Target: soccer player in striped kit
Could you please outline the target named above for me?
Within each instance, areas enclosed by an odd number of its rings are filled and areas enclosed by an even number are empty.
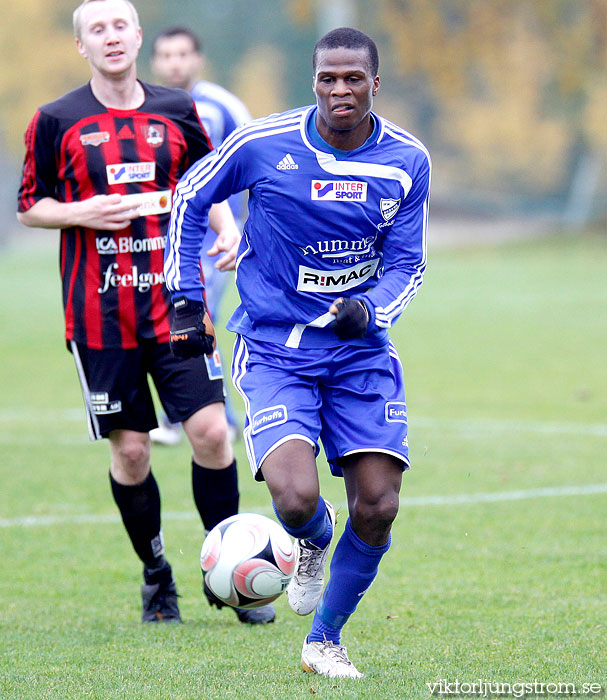
[[[411,134],[371,111],[379,86],[377,47],[370,37],[355,29],[339,28],[318,40],[313,53],[313,88],[317,104],[252,122],[232,133],[219,149],[192,166],[176,187],[165,257],[166,282],[182,315],[175,318],[173,350],[181,356],[201,354],[209,342],[199,321],[204,310],[197,256],[211,205],[242,189],[249,190],[249,212],[238,253],[236,271],[241,303],[227,324],[237,335],[232,368],[233,382],[244,398],[247,416],[244,438],[254,478],[267,482],[277,515],[284,528],[297,540],[298,565],[286,593],[291,607],[298,615],[314,614],[311,629],[303,644],[301,658],[303,670],[332,677],[360,678],[341,641],[342,629],[375,578],[381,558],[389,548],[391,526],[397,514],[402,473],[409,466],[406,404],[401,363],[387,332],[414,297],[422,281],[426,263],[426,235],[431,164],[427,149]],[[330,579],[324,592],[324,572],[335,523],[335,510],[321,497],[316,462],[321,440],[333,475],[344,478],[350,514],[330,564]],[[198,334],[186,329],[198,325]]]
[[[147,377],[151,375],[164,408],[171,420],[182,423],[192,446],[192,484],[196,505],[206,530],[239,510],[236,463],[227,435],[221,365],[212,343],[203,357],[179,361],[169,352],[170,300],[164,285],[163,253],[174,187],[189,165],[212,150],[189,94],[137,81],[136,62],[143,38],[136,10],[129,0],[86,0],[73,12],[77,50],[90,63],[91,82],[38,109],[26,132],[26,152],[19,198],[19,221],[28,226],[61,229],[60,261],[65,315],[65,338],[76,363],[86,406],[91,439],[109,438],[111,456],[110,479],[113,495],[134,548],[143,564],[143,622],[180,621],[175,581],[164,551],[159,490],[150,466],[150,430],[158,426]],[[217,234],[214,254],[224,254],[218,264],[223,270],[232,267],[240,235],[226,202],[211,207],[211,226]],[[248,611],[236,611],[241,622],[262,623],[275,619],[270,606],[253,615]]]

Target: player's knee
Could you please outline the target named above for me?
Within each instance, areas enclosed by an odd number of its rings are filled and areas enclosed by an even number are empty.
[[[359,498],[354,508],[353,516],[356,522],[360,524],[367,531],[371,531],[375,532],[379,535],[390,530],[391,526],[397,515],[399,506],[399,501],[398,494],[384,494],[377,498],[371,499]]]
[[[297,492],[296,490],[286,490],[281,493],[273,495],[274,503],[281,519],[290,526],[295,527],[300,527],[309,521],[315,514],[318,504],[318,494]]]
[[[213,420],[206,420],[200,419],[188,425],[186,431],[195,452],[200,451],[212,455],[218,455],[223,453],[229,443],[228,438],[228,429],[227,422],[223,416]]]
[[[147,472],[150,460],[150,446],[148,441],[139,439],[123,439],[118,443],[113,445],[112,454],[115,469],[132,478],[135,478],[142,473]]]
[[[220,423],[211,424],[206,424],[200,427],[194,434],[193,439],[196,443],[207,451],[213,453],[221,452],[225,447],[228,440],[227,429],[227,423],[223,421]]]

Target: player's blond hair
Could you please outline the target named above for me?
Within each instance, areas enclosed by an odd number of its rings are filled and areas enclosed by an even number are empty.
[[[74,10],[73,17],[73,25],[75,37],[80,40],[81,38],[81,16],[84,6],[93,2],[101,2],[105,0],[85,0]],[[138,14],[136,8],[130,0],[122,0],[128,7],[132,15],[136,27],[140,26]]]

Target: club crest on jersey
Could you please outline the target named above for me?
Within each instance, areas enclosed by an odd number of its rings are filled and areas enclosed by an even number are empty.
[[[149,124],[151,125],[141,127],[144,137],[149,145],[153,147],[158,147],[164,143],[165,137],[165,124]]]
[[[400,206],[401,200],[397,199],[387,198],[380,198],[380,209],[382,216],[385,221],[388,221],[394,217],[398,210]]]
[[[81,134],[80,137],[81,144],[84,146],[98,146],[104,143],[109,142],[110,138],[109,132],[105,131],[100,131],[98,132],[90,132],[85,134]]]
[[[277,405],[277,406],[266,408],[259,411],[254,414],[251,421],[252,433],[254,435],[268,428],[285,423],[287,420],[287,409],[285,405]]]
[[[367,183],[356,181],[334,181],[312,180],[311,185],[311,199],[318,201],[345,201],[350,202],[354,201],[363,202],[367,200]]]
[[[379,259],[375,258],[350,267],[333,270],[320,270],[300,265],[297,291],[332,293],[344,291],[357,286],[373,276],[379,264]]]
[[[155,172],[156,162],[137,162],[135,163],[123,163],[113,164],[106,166],[107,178],[110,185],[134,182],[151,181],[155,180]]]

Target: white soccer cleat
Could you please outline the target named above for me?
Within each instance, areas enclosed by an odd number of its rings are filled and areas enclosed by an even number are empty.
[[[325,548],[321,549],[308,544],[306,540],[299,539],[295,541],[296,566],[295,573],[286,590],[287,599],[294,612],[300,615],[307,615],[314,611],[322,595],[325,581],[324,573],[332,538]],[[335,510],[329,502],[325,501],[326,506],[331,522],[334,534],[336,518]]]
[[[302,669],[308,673],[314,673],[332,678],[350,678],[355,679],[362,678],[364,674],[360,673],[348,658],[346,647],[329,641],[325,641],[321,642],[317,641],[311,642],[304,641],[301,658]]]

